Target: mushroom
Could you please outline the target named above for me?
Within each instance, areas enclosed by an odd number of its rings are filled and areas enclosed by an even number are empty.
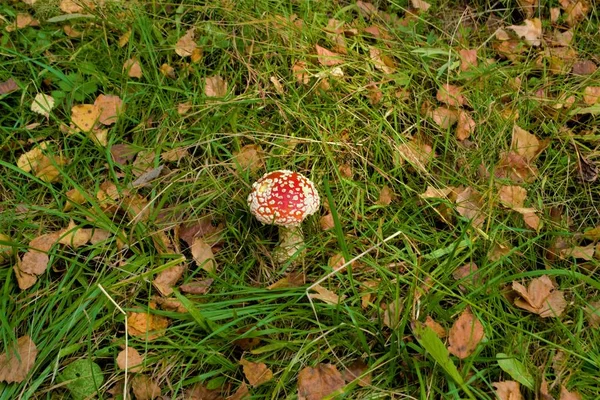
[[[301,226],[302,221],[308,216],[313,214],[319,209],[320,198],[313,182],[301,174],[287,170],[278,170],[265,174],[252,185],[252,189],[247,200],[251,213],[263,224],[277,225],[279,229],[280,243],[274,253],[275,259],[280,263],[285,262],[301,248],[304,242]]]

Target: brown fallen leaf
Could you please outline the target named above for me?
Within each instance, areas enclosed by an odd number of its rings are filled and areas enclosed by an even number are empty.
[[[98,121],[101,113],[101,110],[93,104],[80,104],[72,107],[71,112],[71,121],[75,129],[80,130],[84,132],[88,132],[92,130]]]
[[[13,78],[10,78],[5,81],[0,83],[0,95],[11,93],[18,90],[19,88],[18,84],[17,83]]]
[[[452,275],[455,280],[464,282],[464,284],[460,284],[459,287],[462,291],[466,291],[467,289],[466,285],[473,288],[480,286],[482,282],[481,278],[478,272],[478,267],[474,262],[470,262],[456,269],[452,274]]]
[[[574,63],[572,67],[572,73],[578,75],[591,75],[597,71],[598,67],[593,61],[589,60],[581,60]],[[1,95],[1,89],[0,92]]]
[[[586,105],[593,105],[597,103],[600,103],[600,86],[589,86],[584,89],[583,98],[583,100]]]
[[[203,57],[203,52],[201,48],[197,47],[192,51],[190,58],[190,59],[192,63],[198,63]]]
[[[468,187],[458,194],[455,201],[456,205],[456,212],[460,215],[470,220],[472,225],[477,228],[482,228],[486,218],[482,209],[483,207],[483,198],[476,190],[470,187]]]
[[[592,243],[586,246],[574,246],[570,248],[561,249],[560,253],[561,257],[565,258],[566,257],[572,257],[578,259],[582,259],[588,261],[593,261],[596,248],[596,243]]]
[[[295,63],[292,67],[292,71],[294,76],[296,77],[296,81],[301,84],[305,85],[309,83],[311,75],[308,71],[306,62],[300,61]]]
[[[160,272],[154,279],[152,283],[157,290],[164,296],[170,296],[173,292],[173,288],[184,273],[186,269],[185,265],[177,265],[166,269]],[[182,255],[182,259],[185,259]]]
[[[504,381],[502,382],[496,382],[492,383],[496,390],[496,394],[499,400],[523,400],[523,397],[520,391],[520,384],[515,381]]]
[[[541,44],[542,30],[542,24],[540,18],[533,18],[524,20],[524,25],[519,26],[513,25],[507,27],[507,29],[512,29],[518,36],[523,38],[529,45],[534,46],[538,46]]]
[[[185,391],[184,399],[189,400],[225,400],[220,394],[220,389],[209,389],[201,383],[196,383],[190,388]]]
[[[459,110],[457,114],[458,114],[457,126],[456,131],[456,138],[461,141],[462,141],[470,137],[474,132],[476,127],[476,123],[471,116],[469,112],[463,110]]]
[[[104,125],[108,126],[114,124],[117,120],[119,115],[123,109],[122,100],[118,96],[114,95],[105,95],[101,94],[95,99],[94,106],[99,110],[98,122]]]
[[[227,88],[228,86],[226,81],[219,75],[209,77],[205,78],[205,85],[204,92],[207,97],[224,97],[227,93]]]
[[[476,68],[478,64],[477,57],[477,49],[459,49],[459,54],[461,61],[461,65],[460,67],[461,71],[467,71],[473,68]]]
[[[590,3],[586,0],[559,0],[559,2],[564,11],[565,19],[568,25],[573,26],[584,19],[590,10]]]
[[[87,11],[91,11],[95,9],[95,5],[93,0],[60,0],[59,6],[62,11],[68,14],[79,13],[83,13]]]
[[[130,335],[142,338],[150,341],[155,339],[164,335],[169,324],[169,320],[165,317],[149,313],[129,312],[127,321],[128,329]]]
[[[563,292],[556,289],[552,281],[545,275],[532,280],[527,288],[518,282],[514,281],[512,285],[513,290],[520,296],[514,300],[514,304],[518,307],[539,315],[543,318],[549,317],[560,316],[564,310],[567,304]]]
[[[193,241],[191,247],[191,251],[193,258],[197,265],[206,271],[210,273],[215,272],[217,267],[215,258],[211,248],[205,241],[202,237],[196,237]]]
[[[394,198],[394,194],[392,190],[386,185],[384,185],[380,191],[378,199],[376,203],[378,205],[382,206],[386,206],[390,204]]]
[[[306,277],[304,273],[300,272],[289,272],[285,277],[278,280],[266,288],[270,290],[288,288],[295,287],[299,287],[303,286],[306,282]]]
[[[141,66],[139,62],[136,58],[131,58],[127,60],[126,60],[123,65],[123,71],[126,72],[129,77],[134,78],[142,78],[143,74],[143,72]]]
[[[5,31],[10,32],[27,27],[32,26],[39,26],[39,21],[33,18],[30,14],[26,13],[18,13],[13,23],[6,26]]]
[[[519,186],[510,186],[504,185],[500,187],[498,192],[498,196],[501,203],[506,207],[512,209],[519,208],[523,208],[526,198],[527,194],[527,190]]]
[[[29,274],[24,272],[20,269],[21,261],[19,257],[17,257],[17,263],[13,266],[13,270],[19,287],[22,291],[28,289],[34,285],[37,281],[37,276],[33,274]]]
[[[3,348],[6,348],[6,352],[0,355],[0,382],[15,383],[19,383],[24,381],[34,366],[38,351],[35,344],[30,337],[26,335],[17,339],[16,348],[10,343],[5,343]]]
[[[417,10],[426,11],[432,6],[424,0],[411,0],[412,7]]]
[[[323,231],[329,230],[334,228],[335,224],[334,223],[333,214],[329,213],[320,218],[319,222],[320,226]]]
[[[130,372],[140,372],[142,368],[143,358],[136,349],[131,347],[127,347],[127,349],[119,352],[116,359],[116,363],[119,368],[124,370],[126,369]]]
[[[431,146],[416,139],[412,138],[407,142],[401,144],[396,147],[397,152],[400,157],[399,161],[401,165],[406,161],[416,170],[425,174],[428,174],[427,166],[431,163],[435,155]]]
[[[312,289],[318,293],[312,293],[308,295],[309,298],[314,299],[320,300],[328,304],[335,305],[339,304],[343,300],[347,297],[344,295],[340,297],[332,291],[325,288],[320,285],[316,285]]]
[[[402,313],[404,305],[404,299],[398,298],[393,301],[385,305],[385,310],[383,314],[383,324],[391,329],[396,329],[402,320]]]
[[[333,66],[338,65],[343,63],[343,61],[339,54],[325,48],[316,44],[315,49],[317,53],[317,58],[319,63],[324,66]]]
[[[590,302],[589,304],[584,310],[588,318],[589,325],[594,328],[599,328],[600,326],[600,301],[593,301],[595,302]]]
[[[436,99],[441,102],[446,104],[452,107],[458,107],[462,106],[466,104],[466,100],[462,94],[462,88],[458,86],[446,83],[439,88],[436,95]]]
[[[214,281],[214,279],[211,278],[198,281],[194,281],[184,284],[180,286],[180,290],[184,293],[194,294],[198,295],[207,294],[208,290]]]
[[[175,46],[175,51],[179,56],[184,57],[188,57],[192,55],[197,46],[194,40],[195,34],[195,28],[192,28],[187,31],[185,35],[180,38],[177,42]]]
[[[514,152],[502,152],[500,155],[500,159],[494,170],[494,174],[497,178],[508,179],[515,183],[529,183],[535,180],[538,174],[537,168],[528,161],[525,157]]]
[[[264,157],[264,153],[260,145],[251,144],[243,146],[239,151],[233,153],[234,159],[236,164],[240,166],[242,170],[248,170],[253,173],[257,172],[265,167]]]
[[[445,328],[439,323],[434,320],[431,316],[427,316],[424,325],[432,329],[441,340],[447,336],[447,332]]]
[[[75,249],[80,247],[88,243],[92,236],[92,229],[88,229],[78,228],[74,221],[71,219],[67,227],[59,231],[58,234],[60,235],[58,243],[71,247]]]
[[[442,106],[434,109],[428,112],[426,115],[434,121],[436,125],[443,129],[447,129],[457,123],[459,114],[457,110],[451,109]]]
[[[375,68],[387,74],[393,74],[396,70],[396,66],[394,61],[391,57],[386,55],[379,49],[371,46],[369,49],[370,54],[370,58]]]
[[[539,153],[541,149],[541,145],[539,139],[534,135],[516,125],[514,125],[513,129],[511,147],[517,154],[522,156],[529,162],[533,160]]]
[[[161,74],[171,79],[176,79],[176,76],[175,69],[171,66],[165,63],[163,64],[162,64],[159,70]]]
[[[58,240],[61,235],[59,232],[54,232],[35,237],[29,244],[29,249],[25,254],[19,267],[20,270],[28,274],[35,275],[40,275],[44,273],[48,267],[49,261],[48,253],[52,247]]]
[[[249,399],[251,398],[248,387],[247,386],[245,382],[242,382],[242,383],[235,392],[231,395],[227,397],[227,400],[244,400]]]
[[[340,389],[344,386],[344,381],[341,374],[337,369],[335,365],[329,364],[318,364],[315,368],[307,367],[301,370],[298,376],[298,400],[321,400],[327,396]]]
[[[448,349],[450,353],[462,359],[466,358],[474,352],[478,345],[484,337],[484,331],[483,326],[477,317],[473,315],[469,308],[468,308],[463,311],[459,317],[454,323],[449,332],[449,344]]]
[[[265,363],[257,363],[251,362],[242,358],[239,362],[240,365],[242,365],[244,374],[248,382],[251,386],[256,387],[269,381],[273,378],[273,372],[267,367]]]
[[[138,374],[134,376],[131,382],[131,385],[134,395],[137,400],[152,400],[156,399],[161,396],[161,390],[157,383],[151,378],[147,376]]]
[[[161,155],[162,160],[168,162],[177,162],[182,160],[190,155],[187,148],[183,147],[177,147],[170,150],[164,151]]]
[[[561,390],[559,400],[583,400],[583,399],[582,395],[577,392],[572,392],[568,391],[564,385],[561,385]]]
[[[124,165],[133,160],[136,156],[136,154],[140,151],[132,145],[128,144],[118,144],[111,146],[110,151],[112,158],[114,162],[120,165]]]
[[[70,211],[73,207],[74,204],[81,205],[85,203],[86,199],[83,193],[79,190],[75,188],[70,190],[65,193],[67,200],[63,209],[64,212]]]
[[[342,377],[346,383],[351,382],[358,378],[358,385],[362,387],[366,387],[371,385],[372,375],[370,371],[366,373],[369,369],[368,365],[361,360],[358,360],[353,362],[349,365],[344,368],[342,372]]]

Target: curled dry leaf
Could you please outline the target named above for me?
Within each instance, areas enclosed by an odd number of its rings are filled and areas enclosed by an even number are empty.
[[[186,269],[185,265],[175,265],[177,266],[170,267],[160,272],[154,279],[152,283],[163,296],[168,296],[172,294],[173,290],[172,288],[182,276]],[[184,258],[182,255],[181,257],[183,260]]]
[[[532,280],[527,288],[518,282],[514,281],[512,285],[513,290],[520,296],[514,300],[514,304],[518,307],[539,315],[543,318],[550,317],[557,317],[562,314],[567,304],[562,291],[556,290],[553,282],[545,275]]]
[[[347,297],[345,296],[339,296],[333,292],[325,288],[320,285],[317,285],[312,289],[318,293],[312,293],[307,296],[312,299],[317,299],[322,301],[328,304],[335,305],[339,304],[343,300]]]
[[[240,359],[239,364],[243,366],[243,371],[246,378],[251,386],[256,387],[269,381],[273,378],[273,372],[267,367],[265,363],[255,363],[244,359]]]
[[[324,66],[333,66],[338,65],[343,63],[343,61],[339,54],[318,45],[314,45],[317,53],[318,62]]]
[[[520,26],[512,25],[507,27],[507,29],[512,29],[518,36],[523,38],[529,45],[534,46],[538,46],[541,44],[542,30],[542,24],[540,18],[533,18],[524,20],[524,25]]]
[[[24,381],[34,366],[38,351],[36,345],[29,336],[23,336],[17,339],[16,348],[9,343],[5,343],[6,352],[0,355],[0,382],[4,382],[11,383],[15,382],[19,383]]]
[[[331,394],[344,386],[344,381],[341,374],[333,364],[318,364],[315,368],[307,367],[301,370],[298,376],[298,400],[320,400]]]
[[[471,312],[467,307],[455,322],[449,332],[449,344],[448,348],[449,352],[458,357],[463,359],[472,354],[484,337],[484,331],[483,326],[479,320]]]
[[[371,372],[366,373],[369,368],[367,364],[360,360],[357,360],[344,368],[342,372],[342,377],[346,383],[351,382],[358,378],[358,385],[362,387],[366,387],[371,384],[372,376]]]
[[[49,118],[49,112],[54,108],[55,102],[53,97],[42,93],[38,93],[35,97],[31,105],[31,111]]]
[[[227,82],[219,75],[209,77],[205,78],[205,85],[204,92],[207,97],[224,97],[227,93]]]
[[[391,74],[395,72],[396,68],[395,62],[391,57],[384,54],[382,52],[379,48],[371,47],[369,49],[370,54],[370,58],[375,68],[387,74]]]
[[[134,312],[129,312],[127,322],[129,334],[150,341],[155,339],[164,335],[170,321],[165,317],[153,314]]]
[[[125,370],[127,369],[130,372],[137,372],[141,371],[143,361],[143,358],[136,349],[131,347],[127,347],[127,349],[122,350],[117,356],[116,363],[119,368]]]
[[[175,51],[179,56],[184,57],[188,57],[192,55],[197,46],[194,40],[195,34],[195,28],[192,28],[187,31],[185,35],[180,38],[177,42],[175,46]]]
[[[440,88],[438,90],[436,97],[437,100],[448,105],[452,107],[459,107],[465,105],[466,103],[464,96],[462,94],[462,88],[458,86],[446,83]]]
[[[492,384],[496,390],[496,394],[499,400],[523,400],[523,397],[520,391],[520,384],[515,381],[504,381],[502,382],[495,382]]]
[[[131,382],[131,385],[134,395],[137,400],[153,400],[159,398],[161,395],[161,390],[157,383],[151,378],[147,376],[143,375],[135,375]]]
[[[139,62],[136,58],[131,58],[127,60],[126,60],[124,64],[123,65],[123,71],[126,72],[129,77],[134,78],[140,78],[144,75],[143,74],[140,63]]]
[[[483,207],[483,200],[481,195],[475,189],[468,187],[458,194],[455,201],[458,214],[468,219],[470,219],[473,226],[478,228],[482,227],[485,221],[485,215],[482,209]]]
[[[175,69],[171,66],[165,63],[163,64],[162,64],[159,70],[161,74],[171,79],[176,79],[176,76]]]

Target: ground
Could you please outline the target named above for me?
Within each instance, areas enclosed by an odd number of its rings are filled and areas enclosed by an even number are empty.
[[[598,277],[600,228],[597,175],[600,103],[600,15],[594,0],[551,0],[538,9],[530,1],[304,1],[124,2],[120,1],[10,0],[0,6],[0,280],[0,399],[122,398],[127,379],[127,398],[234,399],[408,398],[425,399],[599,399],[600,283]],[[314,181],[322,206],[301,224],[305,245],[289,257],[277,257],[278,228],[258,222],[246,203],[253,183],[269,170],[295,170]]]

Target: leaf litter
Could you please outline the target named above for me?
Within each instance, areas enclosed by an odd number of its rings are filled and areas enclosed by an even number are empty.
[[[529,284],[527,288],[520,283],[515,281],[512,285],[513,290],[519,295],[514,301],[515,305],[532,313],[540,315],[542,318],[555,317],[559,317],[563,312],[567,304],[562,291],[558,290],[548,276],[544,275],[538,278],[534,278]]]

